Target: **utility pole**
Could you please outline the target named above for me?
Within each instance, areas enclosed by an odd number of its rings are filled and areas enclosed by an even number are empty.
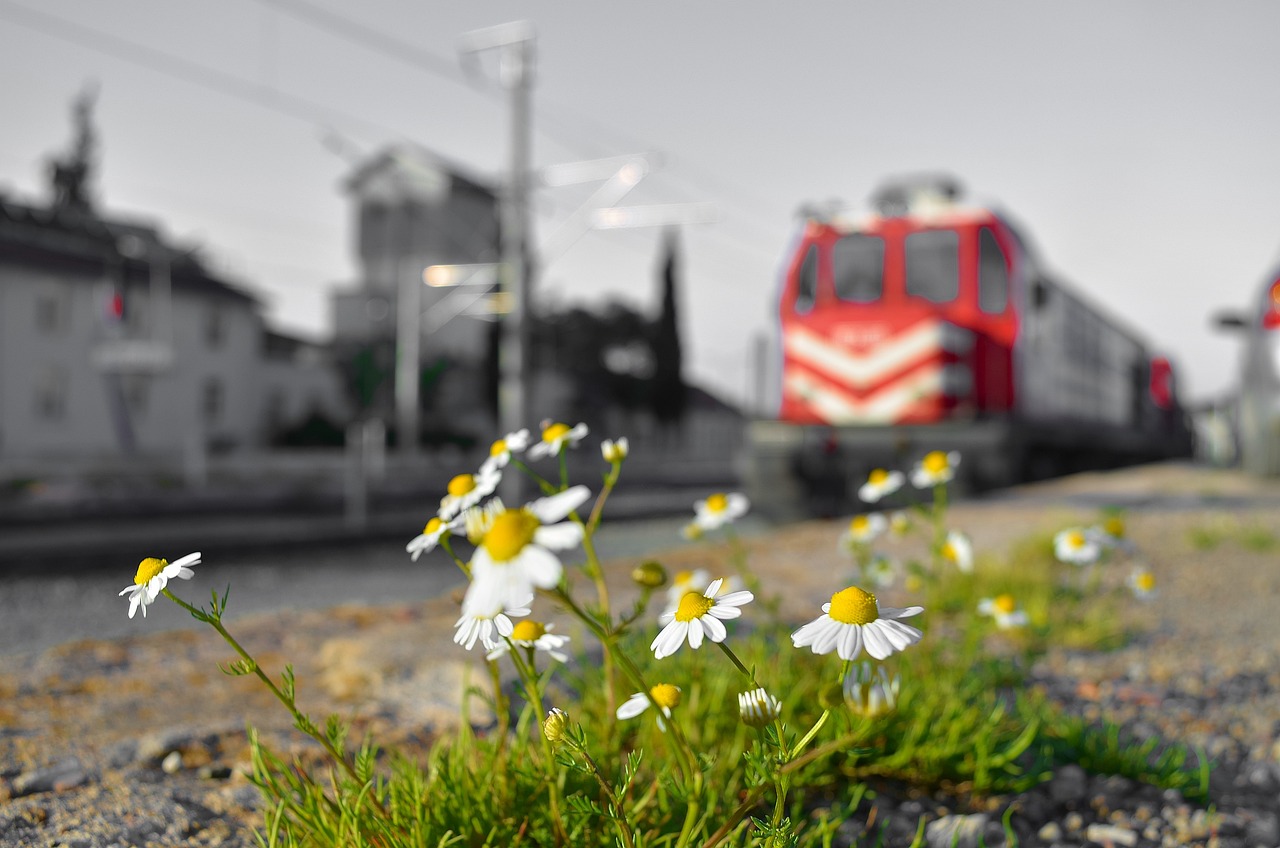
[[[502,205],[501,262],[498,288],[508,296],[510,311],[503,320],[499,351],[499,393],[498,400],[500,432],[507,433],[528,426],[528,361],[530,330],[529,311],[533,272],[529,249],[529,203],[531,152],[531,98],[534,62],[534,32],[531,22],[520,21],[471,32],[462,37],[461,54],[464,63],[474,63],[479,51],[500,50],[499,80],[509,94],[510,118],[510,169]],[[521,502],[522,476],[517,474],[504,475],[501,491],[504,499],[514,504]]]

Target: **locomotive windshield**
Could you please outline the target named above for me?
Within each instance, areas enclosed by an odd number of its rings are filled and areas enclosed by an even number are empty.
[[[885,244],[880,237],[861,234],[851,234],[840,239],[834,246],[832,254],[835,291],[839,299],[859,303],[869,303],[878,300],[882,296]]]
[[[955,299],[959,288],[958,267],[959,234],[951,230],[927,230],[908,234],[905,241],[906,294],[937,303],[946,303]]]

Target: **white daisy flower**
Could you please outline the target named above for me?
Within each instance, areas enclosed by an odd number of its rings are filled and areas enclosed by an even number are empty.
[[[954,530],[948,532],[941,551],[941,555],[944,561],[954,564],[963,573],[972,573],[974,565],[974,558],[972,544],[966,534]]]
[[[1157,593],[1155,576],[1148,568],[1140,566],[1133,569],[1126,581],[1128,586],[1136,598],[1140,600],[1149,600],[1155,597]]]
[[[566,424],[557,422],[553,423],[548,421],[543,423],[541,440],[528,449],[528,456],[532,459],[550,456],[557,456],[566,445],[573,446],[582,440],[589,432],[588,427],[584,422],[572,427]]]
[[[742,721],[749,726],[759,728],[766,726],[776,720],[780,715],[782,706],[780,701],[771,695],[763,688],[758,688],[738,695],[739,711]]]
[[[648,693],[641,692],[633,694],[616,711],[616,717],[621,721],[639,716],[652,705],[656,704],[660,713],[657,719],[658,728],[665,732],[664,717],[669,719],[673,708],[679,705],[681,698],[681,688],[671,684],[660,683],[650,688]]]
[[[437,516],[432,517],[425,526],[422,533],[409,542],[406,546],[406,551],[410,553],[413,561],[417,561],[421,555],[434,550],[444,536],[449,534],[459,526],[461,520],[446,521]]]
[[[447,493],[440,502],[439,516],[444,520],[448,521],[464,510],[476,505],[485,497],[493,493],[501,479],[501,472],[495,468],[482,468],[478,474],[460,474],[451,479],[447,487]]]
[[[717,579],[708,586],[704,593],[687,592],[680,601],[675,610],[663,613],[659,620],[664,626],[650,646],[657,660],[672,655],[687,640],[692,650],[701,647],[704,636],[714,642],[721,642],[728,636],[722,620],[735,619],[741,615],[740,607],[754,600],[754,595],[749,591],[737,591],[722,596],[718,595],[723,579]]]
[[[601,443],[601,451],[604,461],[613,464],[619,463],[626,459],[629,454],[629,443],[627,437],[621,437],[616,442],[612,440],[606,439]]]
[[[834,650],[841,659],[854,660],[864,647],[871,657],[881,660],[918,642],[922,636],[922,632],[897,620],[922,613],[923,608],[918,606],[903,608],[880,608],[876,596],[855,586],[851,586],[834,594],[830,602],[822,606],[823,615],[804,625],[791,635],[795,648],[810,646],[815,654],[827,654]]]
[[[993,617],[998,628],[1004,630],[1027,626],[1028,618],[1025,612],[1017,607],[1014,597],[1008,593],[999,595],[994,598],[984,598],[979,602],[977,610],[980,615]]]
[[[667,590],[667,602],[665,608],[673,611],[684,595],[690,592],[703,593],[711,581],[710,571],[699,568],[691,570],[683,570],[675,573],[670,586]]]
[[[889,517],[889,528],[892,533],[897,536],[904,536],[912,529],[912,522],[910,516],[904,511],[899,510],[891,513]]]
[[[201,562],[201,554],[196,552],[187,555],[171,563],[164,559],[150,558],[143,559],[138,566],[133,583],[120,592],[120,597],[129,593],[129,618],[133,618],[140,606],[145,618],[147,606],[154,602],[167,585],[168,581],[175,578],[189,580],[193,575],[191,567]]]
[[[468,650],[472,649],[478,639],[487,651],[492,650],[503,643],[502,638],[511,636],[515,628],[511,619],[530,615],[533,598],[531,593],[521,605],[505,608],[498,606],[483,610],[473,608],[464,603],[461,617],[455,623],[456,631],[452,641]]]
[[[1101,553],[1101,544],[1084,529],[1076,527],[1063,530],[1056,534],[1054,538],[1054,549],[1055,555],[1059,561],[1076,565],[1087,565],[1096,562]]]
[[[484,473],[488,470],[494,470],[506,467],[514,454],[522,453],[528,448],[530,440],[530,433],[528,429],[522,429],[509,433],[491,444],[489,455],[481,465],[481,472]]]
[[[911,481],[914,487],[923,489],[946,483],[954,478],[955,470],[960,461],[960,454],[954,451],[950,452],[932,451],[925,455],[912,471]]]
[[[550,633],[555,624],[546,624],[529,619],[525,619],[516,623],[511,634],[506,634],[507,638],[493,646],[485,658],[492,661],[506,654],[513,644],[520,647],[529,648],[546,653],[552,658],[562,663],[568,662],[568,656],[560,651],[570,640],[569,636]]]
[[[867,578],[879,589],[885,589],[891,587],[897,580],[897,569],[894,562],[884,555],[876,553],[865,567],[864,572]]]
[[[749,510],[749,502],[746,496],[740,493],[716,493],[703,500],[697,501],[694,506],[695,514],[695,523],[704,531],[713,530],[734,521]]]
[[[874,503],[899,490],[902,486],[906,476],[900,471],[891,471],[878,468],[870,471],[867,482],[859,488],[858,495],[861,500],[868,503]]]
[[[581,544],[584,530],[580,524],[563,520],[591,496],[586,486],[576,486],[560,493],[536,500],[521,508],[478,511],[468,529],[479,541],[470,563],[472,579],[464,600],[475,608],[492,609],[501,606],[517,607],[537,588],[550,589],[559,584],[564,566],[553,551],[567,550]]]
[[[873,718],[893,712],[896,708],[900,686],[900,678],[896,674],[890,677],[882,664],[873,667],[870,662],[864,661],[854,665],[849,674],[845,678],[843,686],[845,701],[852,711],[868,719]]]
[[[876,513],[860,514],[853,517],[841,539],[841,546],[846,549],[856,544],[867,544],[873,541],[884,532],[889,524],[883,513]]]

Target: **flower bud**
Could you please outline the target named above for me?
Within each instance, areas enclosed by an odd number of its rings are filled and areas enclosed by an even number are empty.
[[[665,569],[658,561],[648,560],[635,567],[631,574],[632,580],[641,587],[649,589],[657,589],[666,584],[668,577]]]
[[[620,463],[625,460],[629,453],[629,445],[626,437],[622,437],[616,441],[606,439],[602,442],[601,447],[602,456],[605,461],[613,464]]]
[[[900,682],[897,676],[890,678],[882,665],[873,667],[871,663],[864,661],[855,665],[844,681],[844,699],[849,708],[857,714],[869,719],[878,717],[892,712],[896,709]]]
[[[543,733],[546,739],[553,745],[557,745],[565,741],[568,721],[568,715],[563,711],[557,708],[552,708],[548,713],[543,723]]]
[[[777,719],[781,710],[781,702],[770,694],[763,688],[759,688],[738,695],[740,715],[743,722],[749,726],[759,728],[766,726]]]

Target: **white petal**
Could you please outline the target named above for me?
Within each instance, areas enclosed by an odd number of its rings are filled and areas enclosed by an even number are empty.
[[[826,615],[802,626],[792,634],[793,645],[798,648],[811,645],[821,632],[823,623],[827,620]]]
[[[813,641],[812,650],[818,654],[826,654],[836,649],[844,628],[852,625],[845,625],[828,618],[824,623],[823,632]]]
[[[527,545],[512,566],[523,571],[529,581],[535,586],[545,589],[554,588],[559,582],[563,572],[563,567],[559,559],[549,551],[536,545]]]
[[[645,711],[650,705],[649,700],[645,693],[635,693],[631,697],[616,709],[616,717],[619,719],[628,719],[636,717]]]
[[[176,567],[190,566],[200,564],[201,560],[201,552],[194,552],[178,559],[170,563],[170,567],[178,566]]]
[[[536,500],[527,507],[544,525],[554,524],[561,521],[590,498],[590,490],[585,486],[579,485],[557,494]]]
[[[688,640],[691,648],[696,649],[700,647],[703,641],[704,631],[702,619],[696,618],[688,622]]]
[[[920,614],[924,608],[919,606],[913,606],[905,608],[893,608],[883,607],[879,608],[879,614],[881,619],[897,619],[909,617]]]
[[[739,607],[751,602],[754,600],[754,595],[751,591],[738,591],[727,594],[717,599],[717,606],[722,606]]]
[[[729,620],[738,618],[743,613],[740,608],[732,606],[726,607],[717,605],[710,608],[707,613],[707,616],[722,620]]]
[[[657,636],[651,645],[656,659],[661,659],[674,653],[684,641],[688,631],[688,623],[672,620]]]
[[[859,655],[862,645],[861,627],[851,626],[844,629],[837,647],[837,653],[840,658],[846,660],[853,660]]]
[[[882,660],[891,655],[894,651],[893,645],[881,628],[882,622],[876,621],[862,627],[867,653],[877,660]]]
[[[536,544],[552,550],[567,550],[575,547],[582,542],[584,534],[582,526],[573,522],[562,522],[557,524],[547,525],[540,527],[535,531],[533,540]]]
[[[715,598],[725,578],[717,578],[709,584],[703,594],[707,598]]]
[[[719,619],[705,616],[699,620],[705,630],[707,638],[714,642],[723,642],[727,635],[726,629]]]
[[[885,620],[881,622],[884,626],[884,631],[897,650],[901,651],[920,640],[923,634],[920,630],[893,620]]]

